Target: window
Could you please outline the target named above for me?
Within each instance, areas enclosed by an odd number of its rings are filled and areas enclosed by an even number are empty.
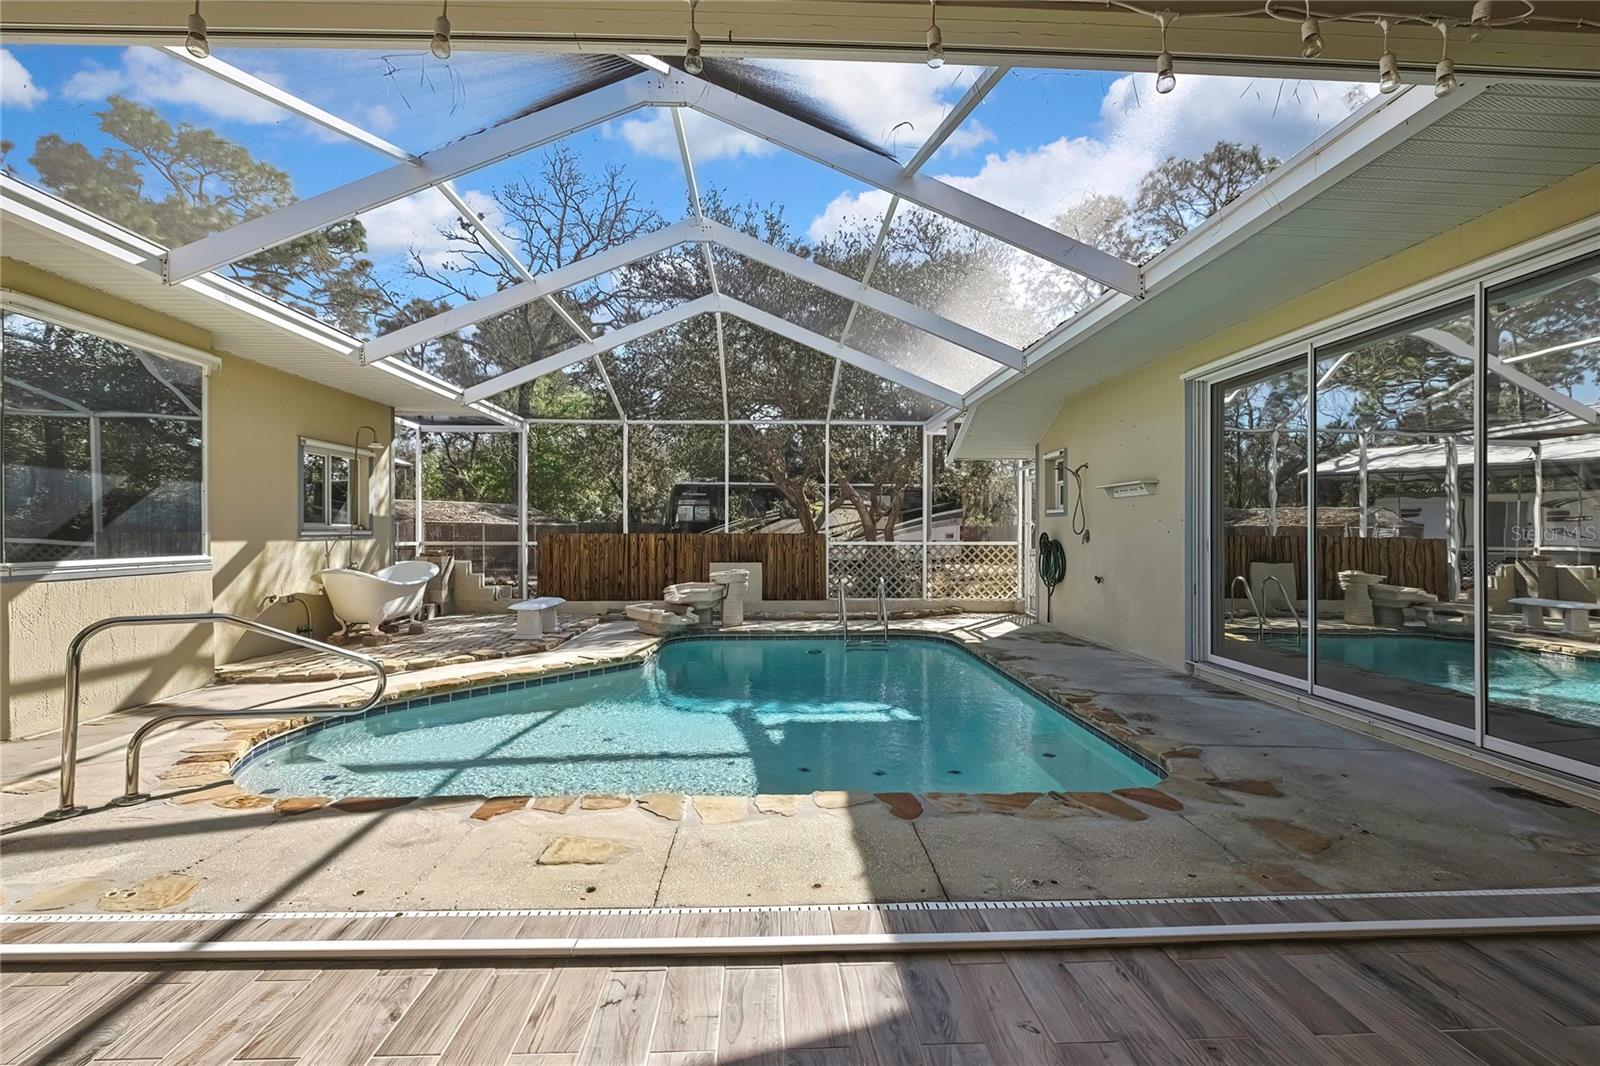
[[[1067,462],[1066,451],[1062,449],[1045,454],[1046,480],[1048,494],[1045,499],[1045,515],[1064,515],[1067,510]]]
[[[301,535],[371,533],[369,488],[372,456],[364,450],[302,438],[300,442],[300,529]]]
[[[108,561],[188,558],[204,556],[204,368],[196,362],[167,356],[14,309],[1,313],[0,453],[3,457],[3,519],[0,523],[1,561],[8,566],[55,567]]]

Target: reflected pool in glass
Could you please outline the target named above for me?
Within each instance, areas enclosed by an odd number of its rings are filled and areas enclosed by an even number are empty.
[[[894,638],[887,648],[847,647],[838,639],[707,639],[672,641],[642,667],[407,708],[333,725],[250,757],[236,775],[242,788],[265,794],[324,796],[639,794],[654,792],[743,795],[841,789],[877,792],[967,792],[1098,791],[1155,784],[1160,776],[1107,740],[960,648],[940,641]]]

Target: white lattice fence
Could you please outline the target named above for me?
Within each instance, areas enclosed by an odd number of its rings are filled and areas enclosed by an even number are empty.
[[[837,595],[840,579],[847,580],[846,595],[856,597],[873,597],[877,595],[879,578],[884,579],[886,595],[890,598],[922,598],[922,544],[880,543],[833,543],[829,545],[829,571],[828,590],[830,598]]]
[[[928,597],[933,598],[986,599],[1009,599],[1018,597],[1018,544],[997,542],[993,543],[949,543],[928,545]]]

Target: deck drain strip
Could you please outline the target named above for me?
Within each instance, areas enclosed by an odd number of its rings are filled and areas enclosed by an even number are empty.
[[[183,922],[211,921],[392,918],[445,918],[659,916],[694,914],[736,914],[977,912],[1000,910],[1033,910],[1197,904],[1217,904],[1507,897],[1600,894],[1600,884],[1576,886],[1326,893],[1294,893],[1241,896],[1211,896],[1062,900],[939,901],[876,903],[600,908],[376,909],[372,910],[232,912],[182,912],[98,914],[56,914],[0,913],[0,925],[10,924]]]
[[[1570,916],[1267,923],[1227,926],[1130,927],[1125,928],[935,933],[885,933],[725,937],[343,940],[112,942],[27,943],[0,945],[0,962],[26,964],[234,961],[387,960],[404,958],[488,960],[493,959],[760,955],[830,953],[1048,949],[1261,941],[1582,934],[1600,933],[1600,915]]]

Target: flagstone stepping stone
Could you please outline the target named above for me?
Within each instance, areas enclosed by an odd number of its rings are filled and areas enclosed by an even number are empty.
[[[872,802],[874,798],[872,793],[848,791],[819,791],[811,794],[817,806],[826,809],[843,809]]]
[[[585,795],[580,802],[580,808],[584,810],[614,810],[628,807],[632,802],[631,797],[611,795]]]
[[[627,845],[619,841],[609,839],[578,836],[561,836],[551,842],[536,861],[538,865],[595,865],[608,863],[626,853],[629,849]]]
[[[278,800],[273,805],[274,810],[281,815],[297,815],[321,809],[327,806],[329,800],[325,797],[292,797]]]
[[[1600,840],[1581,840],[1548,836],[1534,836],[1531,841],[1537,850],[1549,853],[1582,856],[1600,855]]]
[[[225,777],[231,768],[227,762],[214,759],[206,762],[175,765],[159,774],[159,778],[164,781],[181,781]]]
[[[231,783],[227,783],[171,797],[171,801],[179,805],[191,805],[208,802],[217,802],[247,795],[244,791]]]
[[[1268,818],[1253,818],[1248,821],[1252,826],[1282,846],[1309,856],[1326,851],[1336,839],[1294,823]]]
[[[1067,792],[1058,794],[1072,801],[1100,812],[1131,821],[1141,821],[1149,818],[1146,813],[1111,794],[1102,792]]]
[[[895,816],[904,820],[915,820],[922,814],[923,810],[922,806],[915,796],[909,793],[878,793],[876,798],[890,808],[891,813]]]
[[[571,795],[564,795],[560,796],[550,796],[534,797],[529,807],[533,810],[555,814],[563,814],[572,806],[575,797]]]
[[[18,911],[33,912],[58,910],[105,896],[115,888],[114,882],[102,879],[79,879],[51,886],[34,893],[14,904]]]
[[[1180,800],[1156,789],[1142,788],[1127,788],[1114,790],[1116,794],[1165,811],[1176,811],[1184,809]]]
[[[682,821],[686,798],[680,794],[668,793],[652,793],[639,798],[638,803],[639,807],[651,814],[668,821]]]
[[[800,809],[805,797],[798,795],[787,795],[765,794],[756,796],[754,801],[757,810],[767,814],[780,815],[786,817],[792,816]]]
[[[976,798],[988,810],[996,813],[1009,814],[1026,809],[1042,795],[1037,792],[1025,792],[1021,793],[997,794],[979,794]]]
[[[214,800],[212,805],[223,809],[242,810],[257,809],[271,805],[273,801],[271,797],[240,792]]]
[[[930,792],[923,795],[925,805],[940,814],[952,814],[975,813],[979,810],[977,799],[971,793]]]
[[[744,797],[718,796],[694,796],[693,801],[694,807],[703,823],[712,824],[725,824],[743,821],[747,817],[749,801]]]
[[[1285,795],[1277,785],[1270,781],[1258,779],[1218,779],[1211,782],[1215,787],[1256,796],[1271,797],[1281,797]]]
[[[528,804],[530,797],[526,796],[514,796],[492,798],[485,801],[469,816],[473,819],[485,822],[499,815],[524,809]]]
[[[142,912],[166,910],[182,905],[198,888],[200,883],[192,877],[176,873],[160,873],[147,878],[130,888],[114,889],[101,896],[100,905],[101,910],[119,912]]]
[[[363,813],[387,810],[406,805],[412,801],[407,797],[348,797],[331,805],[341,811],[349,813]]]
[[[1183,777],[1170,777],[1158,787],[1161,792],[1193,800],[1233,806],[1240,806],[1239,802],[1230,796],[1220,791],[1207,782]]]
[[[51,790],[58,787],[56,779],[52,778],[33,778],[12,783],[0,787],[0,791],[9,794],[23,795],[34,794]]]
[[[1173,748],[1160,753],[1164,759],[1198,759],[1201,753],[1200,749],[1191,746],[1189,747]]]

